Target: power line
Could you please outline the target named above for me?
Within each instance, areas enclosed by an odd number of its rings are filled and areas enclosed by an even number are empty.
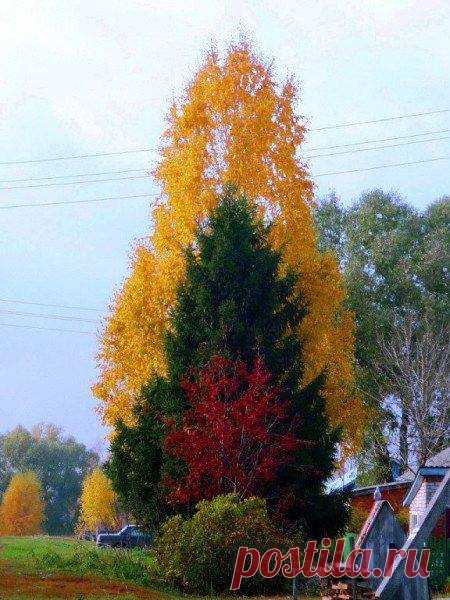
[[[0,310],[0,315],[9,315],[22,316],[42,318],[69,321],[76,321],[86,323],[100,324],[98,320],[94,320],[86,319],[78,317],[71,317],[59,315],[45,314],[26,312],[10,310]]]
[[[95,153],[91,154],[77,155],[64,156],[36,159],[19,160],[7,161],[0,162],[0,165],[3,166],[21,164],[27,164],[59,161],[63,160],[82,159],[109,156],[126,155],[124,154],[141,153],[145,152],[158,151],[154,148],[142,148],[140,149],[135,149],[119,151]]]
[[[82,177],[87,177],[100,176],[114,174],[122,174],[136,172],[145,172],[149,170],[146,168],[137,169],[117,170],[92,173],[74,174],[60,175],[40,177],[34,177],[18,179],[14,179],[0,180],[0,183],[11,183],[33,181],[38,181],[48,180],[69,178]]]
[[[305,158],[315,158],[328,157],[355,153],[368,151],[379,150],[389,148],[399,147],[413,144],[426,143],[444,140],[450,139],[449,136],[440,137],[440,138],[416,140],[394,144],[385,145],[374,147],[362,148],[330,153],[325,154],[313,155],[306,155]]]
[[[118,196],[81,200],[48,202],[40,203],[22,204],[6,205],[0,206],[0,210],[19,208],[24,208],[48,206],[77,204],[103,202],[113,200],[149,198],[156,199],[159,197],[155,195],[145,194],[138,194],[140,195]],[[420,160],[401,163],[396,163],[380,165],[359,169],[348,170],[315,174],[310,175],[312,179],[329,175],[336,175],[375,170],[393,167],[399,167],[450,159],[450,156],[443,156]]]
[[[147,199],[151,198],[155,199],[159,197],[155,195],[145,194],[140,194],[136,195],[114,196],[111,197],[95,198],[83,200],[76,200],[62,201],[48,202],[36,203],[22,204],[4,205],[0,205],[0,210],[28,207],[55,206],[56,205],[84,204],[102,202],[113,200],[134,199],[141,199],[145,198]]]
[[[9,327],[18,328],[31,329],[49,331],[62,332],[66,332],[82,334],[95,335],[95,332],[66,329],[54,328],[50,328],[38,326],[26,325],[13,324],[0,322],[0,327]]]
[[[119,151],[95,153],[79,155],[60,156],[36,159],[16,160],[0,162],[0,166],[16,165],[21,164],[28,164],[76,159],[83,159],[107,156],[114,156],[137,153],[154,152],[159,150],[156,148],[139,148],[137,149],[132,149]],[[450,109],[442,109],[438,110],[417,113],[398,115],[364,121],[348,123],[344,123],[309,129],[309,132],[321,131],[361,125],[377,123],[416,117],[439,114],[450,112]]]
[[[311,148],[310,147],[308,151],[325,150],[343,148],[347,147],[360,145],[370,143],[378,143],[403,139],[409,139],[409,138],[427,135],[431,135],[444,133],[448,133],[450,129],[444,129],[440,130],[430,131],[400,136],[395,136],[393,137],[365,140],[343,144],[328,146],[322,146]]]
[[[103,313],[103,311],[96,308],[86,307],[56,304],[48,303],[35,302],[13,299],[3,299],[3,297],[0,301],[2,303],[18,304],[38,306],[45,307],[66,309],[70,310],[91,311]]]
[[[37,184],[22,186],[14,186],[0,187],[0,191],[15,190],[19,189],[42,188],[46,188],[59,186],[76,185],[91,184],[107,182],[113,182],[118,181],[131,180],[144,179],[149,177],[148,173],[147,175],[137,176],[131,176],[116,178],[112,178],[93,180],[89,180],[66,182],[62,182],[42,184]]]
[[[83,173],[37,177],[23,178],[0,180],[0,183],[19,183],[33,181],[45,181],[59,179],[64,179],[82,177],[94,177],[113,174],[115,175],[131,173],[148,172],[148,168],[145,167],[138,169],[115,170],[91,173]],[[399,140],[414,138],[427,135],[431,135],[450,132],[450,129],[444,129],[442,130],[429,131],[413,134],[377,139],[372,139],[344,144],[325,146],[310,148],[309,151],[324,150],[329,150],[361,145],[365,144]],[[416,142],[408,142],[411,143],[417,143],[436,140],[419,140]],[[359,149],[354,152],[362,151],[366,149]],[[22,189],[18,186],[14,186],[15,189]],[[381,148],[392,147],[390,146],[382,146]],[[435,138],[438,140],[447,138]],[[366,148],[369,150],[378,148]]]
[[[393,167],[397,167],[406,166],[424,163],[450,159],[450,156],[445,156],[443,157],[436,157],[434,158],[408,162],[391,164],[379,165],[371,167],[360,169],[356,169],[343,171],[331,172],[317,174],[312,176],[313,179],[319,177],[331,175],[346,174],[368,171],[386,168]]]
[[[347,123],[338,124],[316,128],[309,129],[308,131],[321,131],[362,125],[371,124],[390,121],[416,117],[421,116],[440,114],[450,112],[450,109],[441,109],[443,110],[430,111],[418,113],[400,115],[364,121]]]

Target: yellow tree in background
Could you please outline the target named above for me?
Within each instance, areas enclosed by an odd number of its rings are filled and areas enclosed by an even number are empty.
[[[216,53],[210,53],[180,101],[172,106],[161,146],[161,156],[154,173],[162,191],[160,203],[153,211],[154,228],[151,237],[136,249],[130,275],[117,295],[104,331],[99,355],[100,379],[93,389],[100,402],[104,421],[112,427],[118,418],[132,423],[131,409],[142,387],[154,373],[165,374],[165,360],[162,341],[177,288],[185,268],[183,250],[193,239],[195,228],[217,202],[217,193],[225,183],[231,182],[273,220],[273,245],[282,251],[285,266],[294,268],[301,274],[297,291],[306,304],[307,314],[298,333],[304,341],[304,385],[322,371],[327,374],[326,395],[329,416],[333,425],[342,425],[347,450],[354,450],[360,442],[364,420],[363,406],[354,391],[354,340],[352,316],[342,307],[345,294],[337,264],[330,254],[321,255],[317,249],[311,213],[313,202],[313,187],[299,153],[306,129],[295,112],[296,90],[292,81],[278,87],[269,69],[254,55],[245,43],[230,49],[223,62]]]
[[[89,531],[94,532],[101,528],[112,528],[116,527],[118,523],[117,504],[117,498],[110,480],[100,468],[96,468],[84,479],[80,501],[80,513],[78,529],[85,529]]]
[[[23,473],[17,474],[13,476],[9,485],[4,494],[0,508],[0,530],[3,535],[25,536],[37,534],[41,532],[42,525],[44,518],[44,503],[42,497],[42,490],[41,485],[35,473],[30,471]]]

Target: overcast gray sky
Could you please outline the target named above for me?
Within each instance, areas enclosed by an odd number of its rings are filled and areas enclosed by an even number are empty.
[[[203,53],[212,42],[222,49],[243,30],[267,60],[273,59],[280,78],[292,73],[301,86],[300,112],[308,117],[311,128],[449,108],[450,6],[447,0],[289,1],[168,0],[157,2],[104,0],[61,1],[3,0],[0,7],[0,83],[0,162],[155,147],[162,129],[167,108],[196,70]],[[99,444],[106,434],[95,413],[90,387],[95,378],[96,335],[22,328],[28,326],[96,332],[96,323],[12,314],[8,311],[52,315],[97,321],[126,274],[132,242],[150,232],[149,201],[136,199],[99,203],[0,210],[0,430],[49,420],[90,445]],[[450,112],[380,123],[310,132],[304,151],[318,147],[427,132],[442,132],[422,137],[436,141],[309,160],[312,175],[450,155]],[[449,161],[438,161],[409,166],[316,178],[318,196],[334,188],[346,203],[372,187],[394,189],[420,209],[449,190]],[[0,166],[0,188],[26,184],[10,180],[149,168],[155,155],[149,153]],[[150,178],[70,186],[0,190],[0,206],[150,193],[157,191]],[[36,306],[2,301],[12,300],[98,309],[99,312]]]

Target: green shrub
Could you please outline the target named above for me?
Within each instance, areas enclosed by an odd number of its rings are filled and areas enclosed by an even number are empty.
[[[368,512],[360,508],[356,507],[352,507],[350,512],[350,516],[348,526],[348,531],[354,533],[359,534],[367,518]]]
[[[396,514],[396,518],[397,518],[402,528],[405,533],[408,533],[409,529],[409,509],[407,508],[401,508]]]
[[[265,500],[252,498],[240,501],[235,495],[217,496],[213,501],[201,501],[196,508],[196,512],[192,518],[187,518],[177,515],[167,520],[162,526],[154,547],[158,574],[162,582],[193,592],[207,594],[229,590],[237,552],[240,546],[255,547],[262,553],[269,548],[275,547],[284,550],[286,544],[268,517]],[[244,580],[240,593],[272,591],[285,585],[281,578],[267,579],[256,577]]]
[[[447,576],[446,551],[446,542],[445,538],[432,538],[424,545],[431,550],[430,551],[429,569],[430,573],[430,579],[429,579],[431,588],[436,591],[445,591]]]

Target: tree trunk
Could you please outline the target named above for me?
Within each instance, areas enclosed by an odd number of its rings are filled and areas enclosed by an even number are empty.
[[[409,424],[407,404],[403,399],[401,402],[401,408],[402,412],[401,417],[399,435],[399,450],[400,458],[402,463],[405,468],[408,466],[409,455],[408,440],[408,434]]]

